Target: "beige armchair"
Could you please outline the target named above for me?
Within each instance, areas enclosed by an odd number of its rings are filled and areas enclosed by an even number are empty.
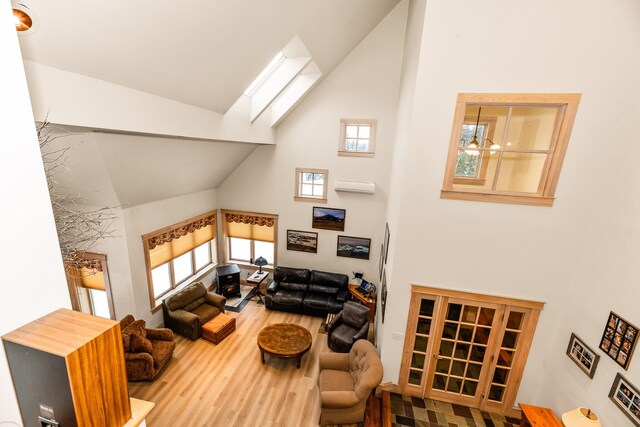
[[[321,425],[334,424],[348,424],[362,422],[368,397],[372,390],[379,385],[382,379],[383,371],[382,365],[376,349],[369,341],[362,339],[356,342],[349,353],[322,353],[319,357],[319,364],[320,372],[318,382],[321,404]]]

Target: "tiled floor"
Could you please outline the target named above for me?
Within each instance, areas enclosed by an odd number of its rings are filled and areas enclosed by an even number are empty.
[[[471,408],[427,399],[423,399],[392,393],[391,398],[392,426],[433,427],[439,426],[454,427],[516,427],[520,425],[520,420],[486,412]]]

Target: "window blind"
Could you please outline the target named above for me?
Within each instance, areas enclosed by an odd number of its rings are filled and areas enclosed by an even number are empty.
[[[275,242],[275,219],[270,217],[255,215],[233,214],[227,213],[225,217],[227,224],[227,235],[231,237],[256,240],[266,242]]]
[[[171,240],[157,246],[152,247],[151,243],[149,252],[152,269],[173,259],[178,257],[211,240],[215,237],[215,222],[200,228],[198,228],[191,232],[189,232],[185,235]],[[164,237],[167,240],[173,237],[175,233]]]

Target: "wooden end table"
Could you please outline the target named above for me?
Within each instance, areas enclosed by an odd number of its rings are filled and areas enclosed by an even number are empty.
[[[265,295],[261,292],[260,287],[261,283],[268,277],[268,272],[264,271],[260,272],[261,271],[256,271],[246,279],[247,283],[255,284],[255,295],[253,296],[258,296],[259,300],[257,304],[265,305],[262,297]]]
[[[260,331],[257,338],[257,343],[260,350],[262,363],[265,364],[265,353],[273,357],[289,359],[294,357],[297,361],[297,368],[300,369],[301,360],[302,356],[310,349],[312,342],[312,337],[310,332],[305,328],[295,324],[287,323],[278,323],[267,326]]]
[[[551,409],[518,403],[522,410],[523,418],[521,425],[521,427],[563,427],[563,425]]]

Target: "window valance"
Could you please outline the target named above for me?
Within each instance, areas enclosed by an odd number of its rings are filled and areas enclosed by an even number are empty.
[[[267,242],[275,242],[275,230],[276,218],[267,216],[231,213],[226,213],[225,216],[227,231],[227,235],[230,237],[255,240]]]
[[[239,214],[231,213],[226,213],[226,219],[227,223],[239,223],[253,225],[268,227],[274,227],[275,223],[275,218],[271,217],[256,215]]]
[[[170,242],[202,229],[205,228],[204,232],[199,233],[202,240],[202,243],[213,238],[215,234],[214,232],[216,224],[216,213],[207,217],[199,219],[183,226],[164,232],[148,239],[149,250],[151,250],[166,243]]]

